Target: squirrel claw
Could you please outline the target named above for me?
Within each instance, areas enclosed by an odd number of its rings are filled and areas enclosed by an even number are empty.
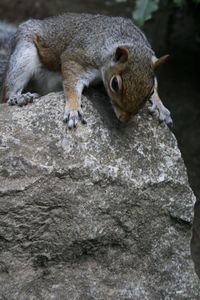
[[[81,123],[85,125],[86,123],[87,125],[87,122],[84,117],[82,110],[78,110],[79,120],[80,118]]]
[[[64,120],[62,120],[66,123],[67,123],[69,129],[76,128],[78,124],[78,123],[80,120],[82,124],[86,124],[87,123],[85,119],[84,118],[83,113],[80,107],[78,110],[70,111],[70,110],[66,108],[65,111],[64,116]]]
[[[29,104],[27,103],[32,103],[34,99],[39,98],[40,96],[40,95],[36,93],[32,93],[28,92],[27,93],[14,96],[9,98],[8,100],[8,104],[12,106],[16,105],[21,107],[22,106]]]
[[[150,100],[150,101],[152,104],[151,108],[150,106],[149,109],[150,113],[156,113],[158,116],[160,122],[163,123],[163,122],[167,124],[168,126],[168,127],[172,128],[173,127],[173,123],[170,112],[163,104],[161,101],[161,100],[156,99],[153,95]]]

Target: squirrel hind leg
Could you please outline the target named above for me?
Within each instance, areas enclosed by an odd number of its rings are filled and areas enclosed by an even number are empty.
[[[14,97],[19,98],[25,88],[32,77],[37,73],[41,66],[36,47],[33,43],[21,40],[16,46],[10,58],[8,65],[7,72],[4,84],[5,88],[5,93],[4,97],[8,100]],[[17,101],[13,101],[12,106],[15,102]]]

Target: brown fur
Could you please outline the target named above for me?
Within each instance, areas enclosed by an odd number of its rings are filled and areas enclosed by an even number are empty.
[[[123,85],[122,91],[119,93],[113,93],[109,87],[109,91],[112,101],[112,102],[115,107],[115,111],[118,119],[122,120],[126,120],[132,115],[136,114],[144,105],[149,98],[154,86],[154,76],[153,69],[151,65],[151,60],[143,58],[142,59],[141,63],[136,63],[136,58],[130,56],[126,56],[127,61],[125,60],[117,62],[107,73],[107,81],[109,81],[113,74],[117,74],[121,76]],[[145,69],[145,72],[142,70]]]
[[[56,52],[52,49],[43,45],[41,40],[39,36],[36,36],[34,39],[34,43],[37,49],[38,53],[38,54],[43,65],[48,69],[52,71],[60,71],[61,67],[61,62],[59,57]]]
[[[65,60],[65,57],[63,58],[62,67],[63,82],[64,92],[68,100],[66,103],[67,108],[71,110],[76,110],[79,108],[81,97],[81,95],[77,89],[77,82],[79,77],[80,79],[80,75],[85,73],[85,72],[84,68],[77,63],[73,61],[71,61]]]

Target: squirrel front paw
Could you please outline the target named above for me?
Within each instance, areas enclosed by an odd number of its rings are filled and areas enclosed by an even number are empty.
[[[67,108],[65,108],[64,117],[63,121],[66,123],[67,123],[69,129],[76,128],[78,123],[81,122],[82,124],[86,124],[87,123],[84,117],[82,109],[80,108],[76,110],[70,110]]]
[[[165,107],[160,99],[158,99],[153,95],[150,99],[151,104],[153,105],[149,107],[150,114],[151,113],[156,113],[158,116],[160,122],[164,122],[165,123],[170,127],[174,126],[173,125],[173,122],[171,116],[170,111]]]
[[[34,99],[39,98],[40,96],[40,95],[36,93],[32,93],[28,92],[27,93],[13,96],[8,99],[8,104],[12,106],[14,105],[21,106],[27,105],[28,103],[32,103]]]

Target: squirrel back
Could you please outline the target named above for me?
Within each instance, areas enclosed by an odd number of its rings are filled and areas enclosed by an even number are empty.
[[[60,56],[66,49],[70,52],[71,50],[70,57],[75,50],[76,60],[77,58],[77,48],[81,56],[84,52],[85,57],[87,54],[87,59],[91,58],[92,59],[91,63],[95,63],[97,67],[102,65],[107,57],[117,46],[128,45],[134,46],[135,49],[139,49],[142,57],[148,53],[152,56],[154,53],[147,39],[140,29],[133,24],[132,20],[127,18],[106,16],[97,14],[98,15],[88,14],[67,13],[56,16],[47,18],[43,20],[35,19],[31,19],[19,25],[17,43],[20,38],[28,40],[36,40],[36,45],[39,37],[40,44],[43,48],[53,51],[55,55]]]

